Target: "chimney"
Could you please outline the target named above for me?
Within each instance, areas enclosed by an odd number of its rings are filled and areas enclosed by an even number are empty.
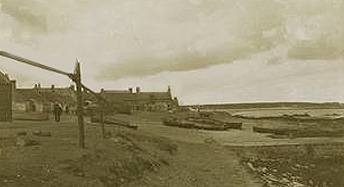
[[[14,91],[16,88],[16,81],[14,80],[9,81],[11,82],[12,91]]]
[[[168,88],[167,92],[170,93],[171,93],[171,89],[169,85]]]
[[[130,93],[133,93],[133,88],[129,87],[128,90]]]
[[[34,86],[34,90],[35,90],[38,95],[39,93],[39,91],[38,84],[35,84]]]
[[[136,93],[140,93],[140,87],[138,85],[136,88]]]

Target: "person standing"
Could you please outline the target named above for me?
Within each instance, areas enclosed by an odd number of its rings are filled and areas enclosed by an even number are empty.
[[[70,114],[69,111],[69,107],[70,106],[66,105],[64,111],[66,114]]]
[[[62,106],[61,108],[60,104],[56,103],[54,105],[54,114],[55,120],[56,122],[60,122],[60,118],[62,111]]]

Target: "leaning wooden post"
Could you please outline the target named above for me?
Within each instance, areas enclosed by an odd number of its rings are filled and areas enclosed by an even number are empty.
[[[78,60],[77,59],[74,75],[74,80],[76,84],[77,94],[77,114],[78,118],[79,134],[79,148],[84,149],[85,149],[85,136],[84,127],[83,108],[83,99],[82,86],[81,79],[80,64]]]

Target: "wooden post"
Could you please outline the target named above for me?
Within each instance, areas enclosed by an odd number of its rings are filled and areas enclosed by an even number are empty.
[[[78,118],[79,134],[79,148],[84,149],[85,149],[85,136],[84,127],[83,108],[83,98],[82,87],[81,78],[80,63],[77,61],[75,70],[74,75],[76,85],[77,93],[77,114]]]
[[[105,119],[104,112],[104,108],[105,106],[103,101],[101,101],[101,122],[102,136],[103,140],[105,137],[105,120],[104,117]]]

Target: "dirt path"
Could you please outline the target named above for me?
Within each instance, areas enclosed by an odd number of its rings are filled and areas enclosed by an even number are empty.
[[[171,158],[170,166],[162,168],[156,173],[151,173],[145,176],[142,180],[132,184],[133,187],[136,186],[173,187],[218,187],[256,187],[261,186],[261,184],[253,182],[252,178],[241,165],[239,159],[231,152],[216,144],[200,144],[179,142],[179,149],[177,154],[172,157]]]

